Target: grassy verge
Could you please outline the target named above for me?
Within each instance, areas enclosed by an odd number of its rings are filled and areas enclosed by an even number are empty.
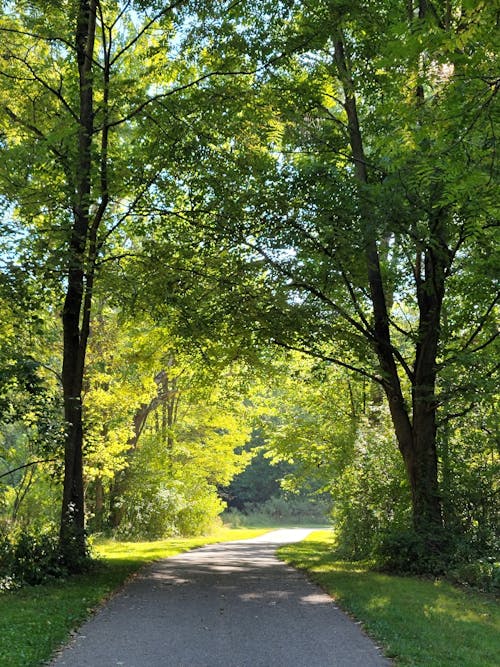
[[[361,621],[370,635],[384,647],[388,656],[394,658],[396,665],[418,667],[497,667],[500,653],[500,608],[492,597],[458,589],[444,582],[386,575],[369,570],[369,565],[336,560],[332,547],[331,532],[321,531],[313,533],[303,542],[282,547],[278,555],[287,562],[305,571],[339,602],[342,607]]]
[[[49,659],[56,648],[66,641],[72,630],[80,624],[102,600],[106,598],[134,572],[146,563],[210,543],[250,538],[267,531],[262,530],[234,529],[224,528],[207,537],[170,539],[154,542],[116,542],[109,540],[96,543],[95,550],[100,562],[92,572],[41,586],[27,587],[22,590],[0,593],[0,666],[5,667],[34,667]]]

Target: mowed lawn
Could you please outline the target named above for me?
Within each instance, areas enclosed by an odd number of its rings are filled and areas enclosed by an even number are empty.
[[[236,529],[224,528],[207,537],[169,539],[155,542],[127,542],[101,541],[93,548],[100,561],[91,572],[44,585],[24,588],[20,590],[0,593],[0,667],[32,667],[48,660],[56,648],[67,641],[72,630],[79,626],[101,602],[111,595],[124,581],[146,563],[211,543],[249,538],[265,533],[266,529]]]
[[[333,596],[341,607],[363,623],[366,630],[394,661],[396,665],[418,667],[500,667],[500,606],[493,597],[459,589],[443,581],[385,575],[370,570],[367,564],[340,561],[335,558],[331,531],[319,531],[312,534],[303,542],[282,547],[278,555],[293,566],[306,570],[309,576]]]

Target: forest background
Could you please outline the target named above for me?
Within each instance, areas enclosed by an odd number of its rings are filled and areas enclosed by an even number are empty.
[[[499,80],[495,60],[498,13],[493,4],[475,0],[216,2],[36,1],[1,4],[0,89],[0,245],[0,525],[3,586],[84,568],[88,559],[88,533],[104,531],[135,538],[204,532],[221,513],[225,499],[237,504],[238,472],[264,469],[285,488],[274,492],[291,506],[293,494],[315,494],[329,506],[340,550],[349,558],[376,557],[386,568],[421,573],[455,571],[492,585],[496,576],[498,497],[498,423],[496,418],[498,215],[496,136]]]

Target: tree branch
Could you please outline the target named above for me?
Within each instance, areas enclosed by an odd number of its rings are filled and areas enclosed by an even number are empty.
[[[44,88],[53,94],[61,103],[64,107],[70,114],[75,121],[79,122],[78,114],[74,112],[70,105],[66,100],[60,91],[54,88],[37,74],[33,68],[25,59],[18,57],[14,55],[10,55],[10,57],[17,61],[21,62],[28,70],[32,76],[34,80],[40,84]]]
[[[40,139],[47,142],[49,148],[60,161],[64,168],[66,165],[66,156],[57,149],[49,142],[47,138],[41,130],[37,127],[26,121],[21,118],[7,106],[2,106],[8,116],[19,125],[30,131],[34,134]]]
[[[477,327],[467,341],[463,346],[461,351],[465,351],[472,343],[482,330],[489,316],[495,307],[498,302],[500,298],[500,291],[495,297],[493,301],[487,309],[485,313],[479,322]]]
[[[315,296],[323,302],[327,304],[344,319],[348,322],[366,338],[373,342],[373,336],[370,330],[365,329],[365,327],[353,318],[340,306],[336,303],[321,290],[303,281],[298,281],[292,271],[288,270],[275,260],[272,259],[267,252],[260,247],[248,242],[244,242],[244,244],[259,254],[272,266],[280,273],[290,279],[292,282],[291,286],[301,289]]]
[[[357,373],[382,385],[384,384],[381,377],[368,372],[361,368],[352,365],[337,358],[325,354],[313,349],[295,346],[285,343],[277,339],[273,339],[273,342],[280,347],[292,351],[299,352],[318,359],[332,363]]]
[[[134,46],[153,24],[165,15],[180,5],[182,5],[184,0],[179,0],[166,7],[165,7],[155,15],[148,21],[144,25],[130,42],[129,42],[121,49],[115,55],[110,61],[110,66],[113,66],[121,57],[125,53]]]
[[[29,31],[25,31],[17,29],[4,27],[0,27],[0,32],[11,33],[20,35],[30,37],[44,41],[51,42],[59,42],[63,44],[68,48],[75,51],[74,45],[69,41],[61,37],[57,36],[43,35],[35,33]]]
[[[48,463],[55,462],[59,459],[45,459],[41,460],[33,461],[32,462],[19,466],[4,473],[0,474],[0,479],[7,476],[12,474],[18,471],[26,468],[32,466],[42,463]]]

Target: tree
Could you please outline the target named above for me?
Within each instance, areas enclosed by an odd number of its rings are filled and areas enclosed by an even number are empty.
[[[244,405],[241,394],[236,389],[242,387],[237,367],[221,369],[210,369],[204,360],[180,351],[175,354],[168,344],[163,348],[156,346],[154,356],[162,370],[154,375],[154,390],[149,401],[136,406],[133,435],[129,438],[126,453],[126,468],[115,476],[111,499],[113,524],[125,536],[161,537],[170,534],[195,534],[207,529],[224,507],[217,493],[218,486],[228,484],[233,476],[244,466],[249,457],[242,447],[249,436],[249,408]],[[148,339],[161,340],[162,329],[156,331],[149,329]],[[171,345],[173,338],[166,338]]]
[[[85,554],[82,395],[93,302],[107,264],[139,251],[140,242],[133,247],[128,232],[133,227],[135,239],[147,235],[147,224],[159,223],[153,209],[159,180],[169,184],[171,215],[187,195],[168,175],[169,161],[178,159],[177,147],[187,121],[176,116],[170,101],[209,77],[197,75],[196,68],[179,54],[177,29],[189,18],[190,2],[180,0],[167,3],[103,3],[98,0],[74,0],[57,7],[42,1],[3,7],[0,28],[2,35],[0,108],[4,162],[0,178],[12,221],[17,223],[22,234],[15,239],[20,253],[24,247],[38,277],[50,273],[60,289],[63,337],[62,384],[66,428],[64,482],[60,532],[60,548],[70,566],[77,568]]]
[[[494,113],[498,84],[492,69],[494,11],[483,3],[431,3],[424,0],[416,4],[387,1],[368,3],[319,2],[312,6],[305,2],[278,3],[273,10],[264,2],[246,6],[246,22],[235,17],[233,49],[237,35],[247,54],[274,64],[246,85],[229,140],[230,153],[221,158],[212,150],[206,178],[216,195],[205,193],[205,208],[211,211],[215,231],[233,234],[235,247],[246,250],[251,261],[260,256],[268,266],[267,297],[255,298],[246,312],[260,311],[261,330],[281,346],[302,351],[360,374],[384,390],[411,491],[414,529],[430,544],[441,545],[443,521],[438,469],[437,428],[442,404],[451,405],[467,387],[457,380],[453,395],[443,393],[439,378],[464,355],[474,356],[486,377],[497,369],[489,353],[496,340],[493,316],[497,301],[491,256],[494,240],[493,220],[497,217],[494,177],[496,167]],[[453,332],[443,323],[444,313],[453,313]],[[265,15],[268,40],[257,30]],[[226,177],[215,184],[218,164]],[[468,292],[472,283],[479,291]]]

